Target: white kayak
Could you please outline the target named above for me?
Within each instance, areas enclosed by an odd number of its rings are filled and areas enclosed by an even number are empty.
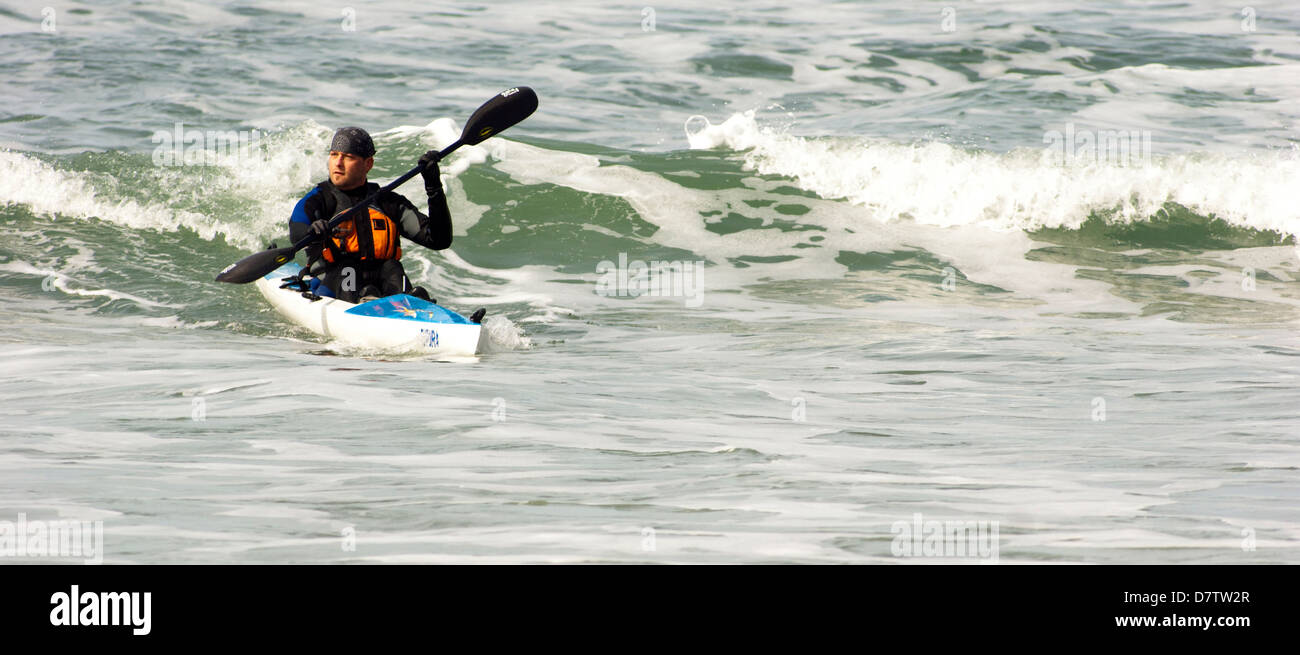
[[[327,338],[356,348],[403,352],[416,352],[446,356],[470,356],[484,352],[487,342],[487,334],[480,325],[455,312],[428,301],[404,294],[390,296],[358,304],[350,303],[334,298],[308,299],[302,292],[281,287],[285,278],[298,276],[302,266],[291,260],[254,283],[278,312],[291,321]]]

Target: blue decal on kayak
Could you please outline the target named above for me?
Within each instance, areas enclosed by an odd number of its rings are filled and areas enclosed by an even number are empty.
[[[433,323],[456,324],[472,324],[468,319],[454,312],[432,303],[409,295],[399,294],[367,302],[347,310],[349,314]]]
[[[290,260],[271,272],[264,276],[264,279],[273,279],[277,280],[285,277],[296,276],[303,267],[295,261]]]

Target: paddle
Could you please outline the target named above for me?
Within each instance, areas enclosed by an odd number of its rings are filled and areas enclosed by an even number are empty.
[[[528,87],[522,86],[509,89],[495,96],[477,109],[468,120],[459,139],[440,152],[440,158],[444,158],[463,145],[475,145],[523,120],[533,113],[539,104],[535,91]],[[312,234],[287,247],[265,250],[246,257],[226,268],[217,275],[216,281],[237,284],[252,282],[263,277],[294,257],[297,252],[320,237]],[[329,223],[330,229],[354,214],[365,210],[379,194],[390,191],[423,171],[423,163],[416,166],[363,201],[331,219]]]

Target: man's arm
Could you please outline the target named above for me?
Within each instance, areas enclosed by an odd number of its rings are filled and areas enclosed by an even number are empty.
[[[447,249],[452,243],[452,224],[445,194],[440,181],[440,172],[436,158],[437,151],[429,151],[421,161],[426,161],[426,166],[422,173],[424,179],[429,211],[427,216],[419,212],[410,201],[400,195],[401,203],[399,225],[403,236],[425,247],[436,250]]]
[[[313,188],[308,194],[298,201],[291,215],[289,226],[290,242],[296,243],[312,232],[312,223],[320,219],[322,205],[318,189]],[[318,242],[307,245],[306,250],[309,261],[319,258],[322,245]]]
[[[414,205],[404,197],[398,196],[400,209],[398,223],[403,236],[421,245],[434,250],[441,250],[449,247],[452,241],[452,225],[444,194],[440,193],[436,196],[429,196],[428,202],[431,216],[427,216],[415,209]]]

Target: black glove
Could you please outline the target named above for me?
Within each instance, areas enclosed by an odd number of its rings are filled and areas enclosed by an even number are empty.
[[[424,181],[427,194],[431,196],[440,193],[443,191],[440,179],[440,172],[439,163],[441,156],[439,150],[430,150],[419,159],[419,163],[424,166],[421,173]]]
[[[312,233],[317,236],[329,235],[331,231],[328,220],[323,219],[319,219],[311,223],[310,228]]]

